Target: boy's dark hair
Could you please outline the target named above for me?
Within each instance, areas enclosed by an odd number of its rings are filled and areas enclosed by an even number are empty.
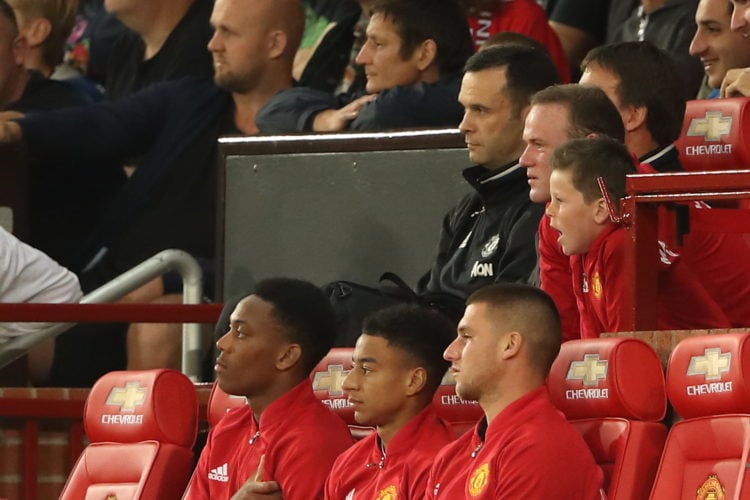
[[[455,325],[444,316],[436,311],[421,306],[409,304],[402,304],[383,309],[372,314],[363,320],[363,334],[385,338],[389,346],[400,349],[427,371],[427,383],[426,388],[432,395],[439,385],[450,364],[443,357],[443,353],[455,336]]]
[[[582,193],[585,201],[589,203],[602,197],[597,179],[602,176],[613,201],[619,201],[626,195],[625,184],[627,174],[636,172],[633,159],[626,147],[620,142],[605,136],[598,136],[593,138],[583,139],[574,139],[561,144],[554,150],[550,159],[551,170],[571,171],[571,183],[576,190]]]
[[[483,287],[471,294],[467,300],[467,306],[476,303],[486,304],[493,310],[496,327],[506,331],[518,331],[529,345],[528,354],[529,363],[546,376],[559,352],[562,336],[562,329],[559,313],[552,299],[541,289],[528,285],[512,283],[497,283]]]
[[[275,318],[284,326],[290,341],[300,345],[302,350],[301,361],[306,374],[310,372],[328,352],[333,344],[336,333],[336,317],[327,297],[317,286],[305,281],[288,278],[271,278],[260,281],[256,286],[253,294],[272,305]]]
[[[514,117],[518,117],[523,109],[529,105],[531,97],[540,90],[559,82],[559,77],[556,69],[548,53],[531,47],[514,44],[491,47],[481,50],[470,57],[464,67],[464,72],[478,72],[489,69],[505,68],[506,86],[505,91],[512,104],[512,112]]]
[[[647,111],[646,124],[648,130],[656,143],[662,147],[674,142],[680,136],[685,110],[685,96],[680,70],[670,55],[665,51],[648,42],[624,42],[601,46],[590,51],[583,60],[581,67],[582,72],[592,65],[597,66],[614,74],[620,80],[616,90],[622,106],[646,107]],[[648,76],[648,81],[644,81],[644,76]]]
[[[371,10],[372,14],[378,13],[391,20],[401,40],[400,54],[404,59],[409,58],[417,47],[426,40],[433,39],[437,46],[435,62],[442,76],[460,71],[467,58],[473,53],[473,44],[465,13],[456,0],[376,0]]]
[[[561,104],[566,106],[568,110],[568,129],[567,134],[569,138],[583,138],[591,134],[599,134],[608,136],[623,142],[625,133],[622,118],[614,104],[601,89],[577,84],[554,85],[538,92],[531,99],[531,105],[554,104]]]

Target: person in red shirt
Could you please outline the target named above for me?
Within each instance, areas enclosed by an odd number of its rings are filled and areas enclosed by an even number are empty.
[[[231,315],[229,330],[216,344],[220,352],[215,367],[219,387],[226,393],[246,397],[249,405],[229,411],[211,431],[184,498],[190,500],[242,498],[241,492],[234,496],[247,480],[274,481],[286,500],[322,498],[325,479],[337,456],[353,443],[345,423],[315,397],[308,375],[329,350],[334,340],[336,325],[335,315],[325,295],[314,284],[287,278],[275,278],[259,282],[253,293],[240,301]]]
[[[591,51],[584,60],[581,84],[599,87],[605,92],[621,114],[626,129],[625,146],[640,160],[639,172],[643,173],[683,171],[678,150],[674,143],[681,133],[686,103],[680,91],[680,83],[668,78],[655,79],[652,85],[643,85],[642,74],[675,74],[677,69],[669,54],[647,42],[626,42],[599,47]],[[689,205],[691,225],[680,247],[671,242],[675,234],[666,217],[660,217],[660,239],[680,255],[727,316],[734,327],[750,327],[750,261],[746,257],[748,248],[743,234],[715,232],[712,226],[710,208],[707,204]]]
[[[603,178],[615,204],[625,195],[625,176],[636,171],[633,159],[624,145],[606,136],[571,140],[555,149],[550,160],[552,170],[550,178],[551,203],[546,207],[551,227],[559,233],[558,242],[565,254],[569,256],[573,279],[573,289],[577,299],[581,321],[581,338],[595,338],[604,332],[622,331],[627,327],[622,309],[624,251],[627,237],[624,229],[611,221],[609,212],[596,179]],[[732,326],[726,316],[683,260],[671,261],[662,257],[660,264],[657,315],[657,327],[662,330],[675,329],[720,328]]]
[[[547,50],[559,74],[560,80],[565,83],[570,82],[570,70],[566,56],[558,36],[550,26],[546,15],[541,6],[534,0],[505,0],[501,2],[496,0],[464,0],[468,11],[468,21],[474,43],[477,50],[483,45],[485,41],[497,33],[506,32],[513,32],[525,35],[541,43]]]
[[[602,90],[578,85],[557,85],[538,92],[531,98],[531,107],[525,121],[523,135],[526,146],[518,162],[526,169],[530,190],[530,199],[537,203],[550,203],[549,185],[550,170],[549,159],[555,147],[572,138],[581,138],[595,134],[602,134],[622,140],[624,136],[624,126],[617,110]],[[561,316],[563,327],[563,341],[581,337],[576,299],[573,290],[569,259],[557,243],[558,233],[549,226],[549,218],[545,215],[540,222],[538,231],[540,287],[553,298]]]
[[[601,488],[603,475],[581,436],[551,403],[544,383],[550,368],[559,351],[561,336],[560,319],[552,299],[540,289],[526,285],[502,283],[489,285],[473,293],[467,301],[467,308],[458,328],[458,336],[445,351],[444,356],[450,361],[458,395],[464,399],[477,401],[486,415],[475,428],[441,450],[431,468],[424,498],[428,500],[487,499],[518,499],[593,500],[602,498]]]
[[[420,498],[425,489],[428,471],[436,453],[454,437],[448,424],[438,416],[432,402],[435,391],[449,366],[441,354],[451,341],[456,327],[436,311],[413,305],[398,305],[375,313],[365,319],[362,334],[357,341],[353,356],[354,367],[343,382],[343,388],[354,408],[354,416],[358,424],[375,427],[376,431],[343,453],[336,461],[326,482],[325,495],[326,500],[391,498],[398,499]]]

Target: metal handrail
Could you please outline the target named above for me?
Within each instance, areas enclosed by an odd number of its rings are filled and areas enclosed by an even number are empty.
[[[81,298],[80,304],[110,303],[119,299],[158,276],[171,271],[179,272],[183,282],[183,304],[200,304],[202,299],[202,272],[196,260],[186,252],[169,248],[159,253]],[[76,323],[58,323],[39,331],[16,337],[0,345],[0,369],[24,355],[33,347],[70,329]],[[184,323],[182,330],[182,372],[194,382],[199,380],[201,361],[201,326],[197,323]]]

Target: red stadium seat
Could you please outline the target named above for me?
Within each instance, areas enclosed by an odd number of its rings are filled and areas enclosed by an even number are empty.
[[[433,402],[437,409],[438,414],[449,423],[456,437],[461,435],[468,430],[474,427],[479,419],[484,416],[483,410],[476,402],[464,400],[457,396],[455,390],[455,381],[450,370],[448,370],[436,392]]]
[[[358,425],[354,417],[354,412],[348,401],[348,397],[344,392],[342,386],[344,380],[353,367],[352,357],[354,348],[348,347],[334,347],[329,352],[313,370],[310,375],[315,395],[335,413],[341,417],[347,424],[354,439],[360,439],[375,431],[372,427]]]
[[[157,370],[111,372],[101,377],[92,388],[85,405],[84,422],[87,435],[91,443],[84,451],[73,468],[60,498],[67,500],[94,499],[179,499],[188,483],[194,464],[192,449],[197,434],[198,408],[196,392],[192,382],[178,371],[161,369]]]
[[[664,418],[666,407],[665,383],[661,364],[654,350],[647,343],[631,338],[600,338],[570,341],[563,344],[549,374],[548,385],[551,400],[581,434],[604,473],[606,494],[610,500],[641,500],[647,497],[652,486],[667,433],[666,427],[658,421]]]
[[[210,427],[215,426],[227,412],[234,408],[243,406],[247,404],[247,399],[243,396],[238,396],[230,395],[221,390],[215,381],[210,394],[207,407],[207,419]]]
[[[676,412],[685,419],[675,424],[670,431],[651,495],[653,500],[738,499],[750,498],[750,475],[748,468],[750,453],[750,333],[738,334],[721,334],[688,338],[679,343],[673,351],[668,365],[667,388],[669,398]]]
[[[686,171],[706,171],[744,169],[750,168],[750,142],[746,133],[750,133],[750,98],[731,98],[688,101],[681,135],[676,143],[680,156],[680,160]]]

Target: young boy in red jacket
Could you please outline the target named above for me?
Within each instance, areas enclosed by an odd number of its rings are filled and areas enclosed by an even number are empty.
[[[623,262],[626,234],[625,229],[612,222],[597,181],[599,177],[603,178],[614,202],[618,204],[625,194],[625,176],[636,171],[633,160],[625,146],[611,138],[601,137],[571,140],[556,148],[550,160],[551,169],[550,184],[551,201],[546,212],[551,221],[551,227],[560,233],[558,240],[564,253],[570,256],[574,292],[576,296],[581,320],[581,338],[598,337],[601,333],[622,331],[625,327],[621,306],[623,298]],[[688,267],[679,259],[662,258],[660,262],[658,329],[685,329],[730,327],[729,320]],[[661,252],[663,256],[668,257],[668,252]]]

